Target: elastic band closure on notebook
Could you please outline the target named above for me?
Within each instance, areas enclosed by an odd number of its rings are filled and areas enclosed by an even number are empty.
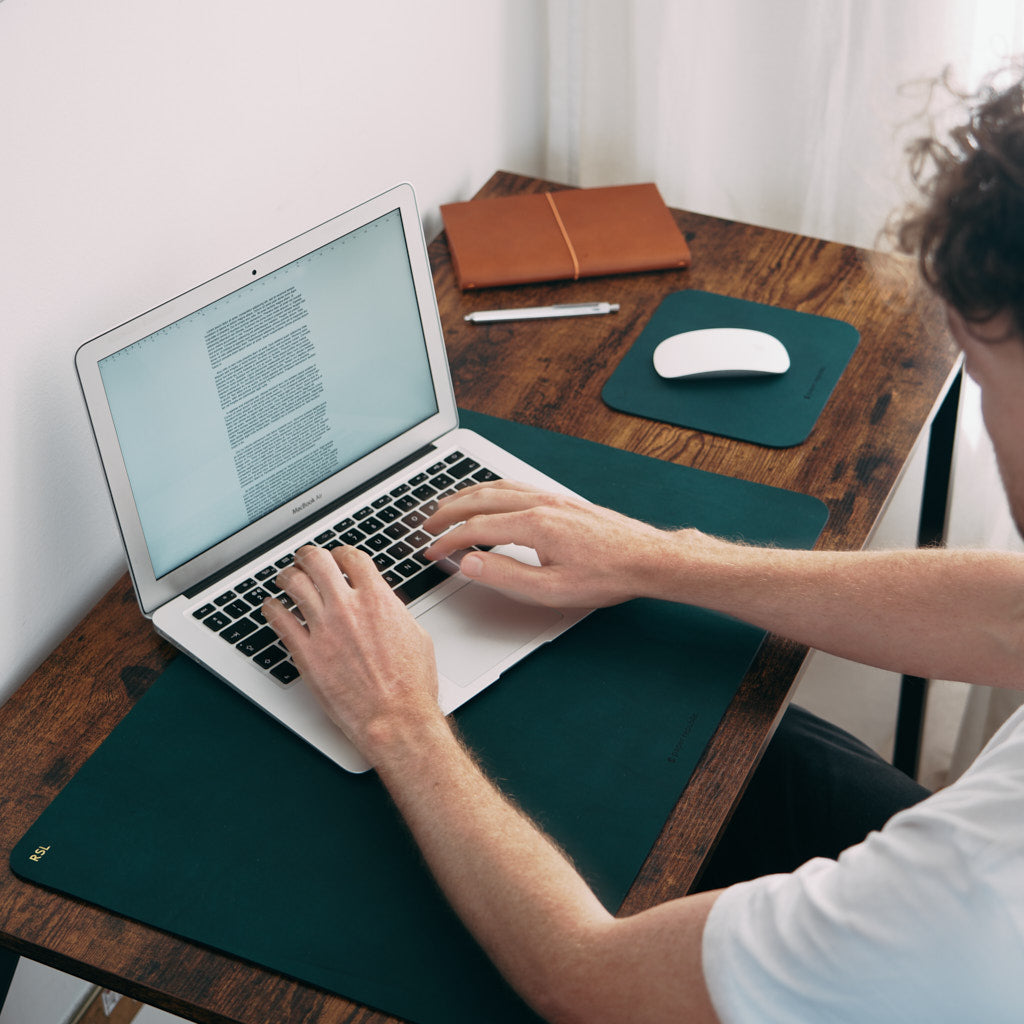
[[[574,270],[573,279],[578,281],[580,274],[580,269],[579,262],[572,243],[557,209],[553,196],[549,191],[545,194],[569,252],[573,264]]]

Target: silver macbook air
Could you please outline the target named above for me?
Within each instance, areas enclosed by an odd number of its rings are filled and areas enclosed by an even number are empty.
[[[304,543],[357,545],[371,554],[383,575],[435,639],[442,708],[448,714],[498,678],[504,670],[587,614],[522,604],[461,577],[454,564],[433,565],[420,552],[432,539],[420,528],[440,497],[466,485],[505,476],[563,492],[565,488],[472,431],[460,429],[424,238],[411,186],[397,187],[81,346],[75,361],[141,609],[160,634],[343,767],[362,772],[368,765],[322,712],[259,610],[267,594],[281,595],[275,577]],[[536,557],[527,548],[500,548],[526,561]]]

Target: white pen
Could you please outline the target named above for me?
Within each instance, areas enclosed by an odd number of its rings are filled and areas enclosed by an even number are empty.
[[[473,323],[486,323],[515,320],[600,315],[619,311],[619,304],[606,302],[589,302],[585,303],[564,304],[547,306],[478,311],[465,315],[463,320]]]

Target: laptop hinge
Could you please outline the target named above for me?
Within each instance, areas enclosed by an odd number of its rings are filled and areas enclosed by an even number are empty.
[[[359,487],[351,490],[318,509],[305,518],[225,567],[184,591],[183,596],[190,600],[222,579],[228,577],[266,552],[271,550],[289,537],[304,531],[307,526],[322,519],[360,495],[372,489],[393,475],[437,449],[436,445],[429,443],[369,480]]]

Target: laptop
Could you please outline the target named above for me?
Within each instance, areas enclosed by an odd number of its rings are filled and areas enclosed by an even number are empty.
[[[303,544],[354,544],[364,549],[435,641],[442,709],[449,713],[498,679],[506,669],[577,622],[587,610],[557,610],[521,603],[459,575],[456,563],[430,564],[420,552],[432,539],[420,528],[441,497],[469,484],[507,477],[565,493],[568,489],[475,433],[460,427],[422,229],[412,187],[404,183],[84,344],[76,353],[76,366],[140,607],[161,635],[348,771],[366,771],[368,764],[323,712],[259,610],[266,595],[282,595],[275,578]],[[536,563],[531,550],[507,545],[496,550]]]

